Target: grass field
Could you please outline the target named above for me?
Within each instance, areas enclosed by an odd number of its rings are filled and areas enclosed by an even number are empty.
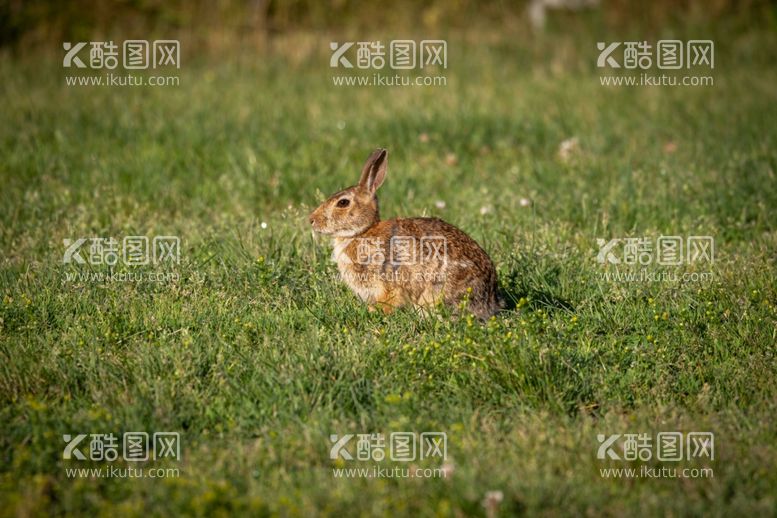
[[[327,53],[298,58],[244,55],[233,60],[195,59],[183,63],[178,87],[109,88],[65,86],[60,58],[2,57],[0,264],[0,514],[9,516],[76,515],[495,515],[775,515],[777,504],[777,384],[775,380],[777,200],[777,103],[774,31],[757,31],[718,40],[714,87],[603,87],[599,80],[594,43],[569,36],[528,46],[523,39],[450,40],[446,87],[333,87]],[[369,312],[337,279],[327,240],[313,237],[305,216],[325,195],[356,182],[363,160],[378,145],[390,149],[389,173],[380,193],[382,216],[437,215],[467,231],[492,255],[512,308],[484,324],[442,311],[427,318],[405,309],[388,316]],[[159,479],[68,477],[67,467],[106,467],[107,463],[63,459],[64,434],[168,431],[181,433],[182,460],[148,463],[149,467],[178,468],[181,475]],[[446,469],[447,478],[336,478],[334,468],[374,466],[372,462],[329,460],[330,434],[398,432],[445,431],[448,460],[428,459],[412,466]],[[174,235],[181,237],[180,264],[162,268],[179,276],[168,282],[84,280],[67,274],[108,271],[106,266],[63,264],[65,238]],[[603,278],[616,267],[597,263],[597,238],[714,236],[715,262],[674,267],[647,266],[648,272],[674,271],[680,279],[626,282]],[[716,458],[677,463],[599,460],[597,434],[714,432]],[[714,476],[690,478],[607,478],[602,467],[713,468]],[[116,271],[151,272],[160,266],[118,266]],[[685,281],[681,274],[710,271],[713,278]],[[558,155],[562,142],[575,138],[566,158]]]

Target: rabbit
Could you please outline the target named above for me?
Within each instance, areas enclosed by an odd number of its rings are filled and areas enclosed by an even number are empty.
[[[370,311],[380,308],[387,314],[400,307],[410,305],[419,308],[429,308],[440,303],[456,307],[466,298],[469,310],[480,319],[488,319],[504,306],[498,292],[496,269],[487,253],[463,231],[440,219],[423,217],[381,220],[376,192],[384,182],[387,171],[387,150],[380,148],[371,154],[363,167],[359,183],[333,194],[309,215],[309,221],[314,231],[321,234],[332,236],[334,242],[333,259],[337,264],[341,278],[358,297],[367,304]]]

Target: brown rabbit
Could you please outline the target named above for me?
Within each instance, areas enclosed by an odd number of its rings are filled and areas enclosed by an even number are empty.
[[[383,183],[387,170],[387,150],[378,149],[370,155],[364,166],[358,184],[338,192],[331,196],[310,214],[309,221],[316,232],[333,236],[334,246],[333,258],[337,263],[342,280],[372,309],[377,305],[387,314],[397,307],[409,304],[419,307],[431,307],[441,302],[454,306],[466,297],[469,301],[469,309],[479,318],[486,319],[498,311],[502,306],[497,289],[497,276],[491,259],[477,243],[461,230],[437,218],[398,218],[380,221],[376,191]]]

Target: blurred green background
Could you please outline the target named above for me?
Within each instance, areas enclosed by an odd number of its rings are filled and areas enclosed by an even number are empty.
[[[101,38],[161,37],[179,39],[191,53],[239,45],[247,50],[272,48],[273,38],[298,32],[335,34],[350,36],[367,33],[376,36],[391,32],[411,37],[418,33],[433,34],[441,37],[460,32],[483,32],[495,35],[509,28],[510,39],[521,41],[544,31],[594,30],[601,36],[615,34],[647,37],[678,28],[689,33],[704,28],[705,35],[718,31],[744,32],[759,25],[775,30],[775,4],[766,0],[658,0],[647,2],[620,0],[550,0],[518,1],[494,0],[412,1],[300,0],[204,1],[162,0],[112,1],[78,0],[66,2],[31,0],[4,0],[0,5],[0,44],[18,53],[67,41],[95,40]]]

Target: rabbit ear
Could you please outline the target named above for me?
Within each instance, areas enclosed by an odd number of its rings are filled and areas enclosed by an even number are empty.
[[[387,170],[387,150],[379,148],[370,155],[363,168],[359,184],[360,186],[364,187],[373,193],[383,184]]]

